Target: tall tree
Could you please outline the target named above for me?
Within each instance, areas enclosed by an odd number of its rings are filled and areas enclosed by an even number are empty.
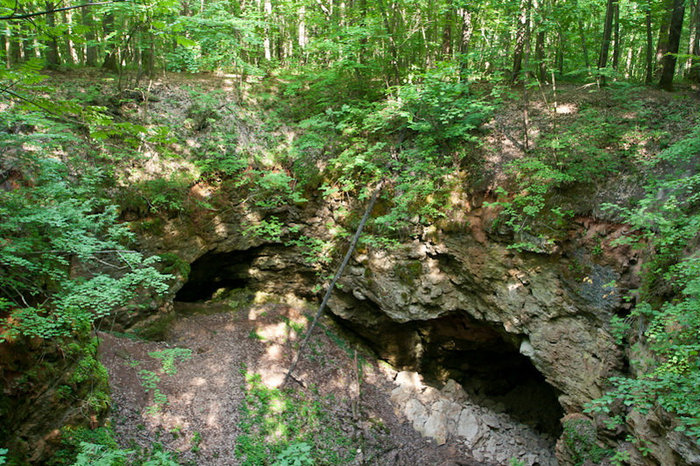
[[[529,53],[530,37],[530,13],[532,4],[532,0],[521,0],[518,20],[516,37],[511,78],[512,83],[519,79],[522,69],[523,57]]]
[[[457,11],[457,16],[460,22],[460,31],[458,48],[459,54],[460,81],[467,81],[468,62],[468,54],[473,31],[472,12],[464,1]]]
[[[620,33],[620,23],[619,19],[620,15],[620,9],[619,0],[614,3],[613,26],[613,52],[612,67],[617,70],[619,62],[620,50],[621,46],[620,41],[621,40]]]
[[[95,23],[91,9],[87,8],[83,10],[81,17],[82,23],[85,28],[85,53],[84,51],[85,63],[88,66],[93,67],[97,66],[98,50],[96,42],[96,38]]]
[[[612,34],[614,14],[617,2],[617,0],[607,0],[606,13],[604,23],[603,35],[602,39],[601,48],[597,65],[598,69],[605,68],[607,65],[611,40]],[[604,76],[599,79],[603,85],[605,81]]]
[[[653,51],[653,43],[652,20],[652,0],[648,0],[645,11],[646,40],[645,55],[645,68],[646,72],[645,77],[645,83],[650,85],[653,81],[654,70]]]
[[[696,83],[700,82],[700,2],[696,2],[692,17],[692,24],[694,24],[694,33],[691,38],[690,51],[693,56],[691,59],[691,65],[687,75],[688,79]]]
[[[664,58],[668,52],[669,48],[669,34],[672,12],[673,10],[674,0],[662,0],[661,7],[662,7],[660,20],[659,23],[659,32],[656,50],[656,61],[655,78],[660,77]]]
[[[59,61],[58,42],[56,36],[56,16],[54,11],[55,7],[54,2],[45,2],[46,13],[47,11],[46,18],[47,34],[48,38],[46,46],[47,46],[46,60],[48,68],[57,68]]]
[[[674,0],[673,8],[668,35],[668,53],[664,56],[662,74],[659,82],[660,88],[671,91],[673,87],[673,80],[677,59],[676,55],[679,49],[685,10],[685,0]]]

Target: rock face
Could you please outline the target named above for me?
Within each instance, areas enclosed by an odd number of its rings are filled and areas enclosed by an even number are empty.
[[[561,392],[559,400],[567,412],[581,411],[584,403],[602,394],[608,377],[621,367],[622,355],[606,328],[612,312],[620,305],[620,291],[611,283],[622,275],[612,267],[585,262],[585,257],[566,256],[516,255],[499,243],[480,243],[470,234],[438,234],[406,245],[398,253],[368,252],[359,256],[341,280],[343,286],[330,303],[331,310],[340,317],[372,331],[367,334],[387,334],[388,329],[407,322],[429,322],[448,315],[464,316],[469,319],[490,324],[521,350],[551,385]],[[420,334],[405,336],[399,363],[413,366],[411,358],[420,358],[416,348],[410,358],[409,346],[419,347]],[[388,342],[385,353],[391,353],[392,342]]]

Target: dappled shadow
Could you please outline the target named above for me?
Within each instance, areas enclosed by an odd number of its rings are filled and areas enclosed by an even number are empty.
[[[119,439],[126,445],[133,443],[144,446],[160,441],[167,449],[180,452],[181,459],[208,465],[233,465],[241,463],[235,456],[236,439],[241,433],[241,407],[246,395],[244,373],[258,373],[262,383],[271,389],[280,387],[298,344],[304,334],[312,308],[294,297],[281,298],[261,293],[252,293],[249,302],[223,312],[223,303],[211,304],[217,313],[207,314],[207,305],[186,303],[175,306],[181,313],[168,330],[165,342],[141,341],[104,334],[102,358],[110,373],[115,403],[113,423]],[[422,437],[395,413],[389,398],[395,372],[378,364],[360,350],[359,354],[323,324],[315,333],[288,387],[312,399],[333,399],[332,416],[347,426],[349,436],[364,438],[365,455],[373,454],[377,461],[369,464],[411,464],[411,458],[422,458],[421,464],[467,464],[474,464],[465,452],[442,448]],[[147,353],[174,347],[191,349],[191,359],[176,363],[177,374],[163,375],[159,361]],[[149,406],[154,406],[154,391],[146,392],[139,374],[144,369],[160,375],[157,387],[168,399],[158,412],[149,412]]]

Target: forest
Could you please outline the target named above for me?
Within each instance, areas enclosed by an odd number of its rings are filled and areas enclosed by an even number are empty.
[[[303,394],[266,386],[252,369],[239,369],[245,397],[236,412],[241,419],[229,460],[207,450],[215,442],[186,427],[170,427],[171,444],[151,434],[149,420],[168,412],[167,381],[199,355],[190,347],[151,346],[150,367],[109,347],[133,340],[171,343],[178,322],[204,301],[210,309],[262,306],[273,314],[281,302],[249,300],[246,293],[291,290],[317,307],[356,230],[369,218],[349,268],[329,304],[333,322],[363,343],[344,343],[324,324],[326,344],[345,348],[359,394],[372,358],[390,363],[396,371],[415,370],[439,388],[456,379],[468,390],[469,371],[440,352],[451,349],[464,358],[478,341],[445,333],[444,327],[461,326],[492,342],[485,352],[508,346],[553,390],[557,417],[538,433],[551,437],[552,464],[700,464],[700,0],[199,0],[32,1],[0,0],[0,382],[0,464],[99,465],[247,464],[400,464],[415,453],[369,446],[358,425],[380,425],[351,399],[352,436],[329,420],[332,404],[299,381]],[[119,428],[116,377],[103,354],[127,360],[149,405],[130,428],[141,443],[126,444]],[[500,458],[477,441],[451,464],[534,464],[525,451]],[[567,368],[552,336],[559,318],[571,323],[565,336],[595,369]],[[305,317],[277,316],[300,338],[314,314],[303,306]],[[516,313],[507,307],[520,288],[531,290],[528,298]],[[268,344],[259,328],[242,337],[248,344]],[[296,265],[258,265],[275,256]],[[412,464],[438,464],[433,456]],[[272,430],[273,416],[287,416]],[[419,245],[424,255],[404,252]],[[465,266],[478,256],[478,270]]]

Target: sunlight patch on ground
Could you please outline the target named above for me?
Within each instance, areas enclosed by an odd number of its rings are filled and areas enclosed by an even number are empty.
[[[274,324],[270,324],[263,326],[258,327],[257,333],[266,340],[270,341],[281,342],[285,341],[293,334],[295,334],[295,332],[290,333],[290,329],[288,327],[284,322]]]
[[[576,105],[575,104],[567,103],[563,103],[556,106],[556,113],[559,114],[570,114],[577,113],[578,109]]]
[[[201,377],[196,377],[192,379],[191,384],[191,385],[198,386],[202,386],[207,384],[207,380]]]
[[[278,367],[271,367],[266,364],[262,364],[254,371],[261,376],[261,380],[264,385],[269,388],[280,388],[283,384],[286,373],[286,370]]]

